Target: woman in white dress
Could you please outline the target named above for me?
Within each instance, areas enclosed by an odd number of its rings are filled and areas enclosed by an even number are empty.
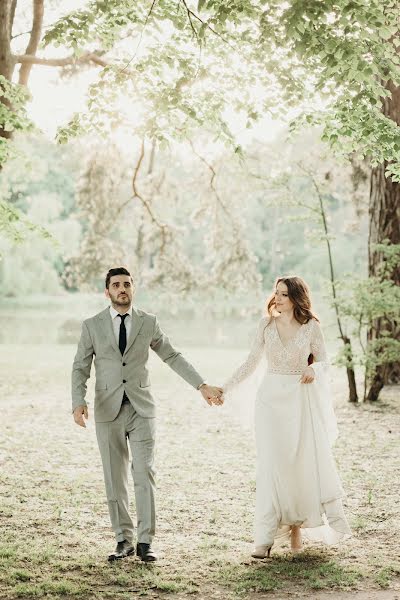
[[[255,406],[256,447],[257,451],[255,527],[255,548],[251,556],[257,558],[269,557],[272,545],[290,538],[292,551],[297,552],[302,548],[302,535],[311,540],[334,544],[351,534],[342,506],[343,492],[331,448],[337,436],[337,428],[327,381],[327,359],[323,336],[318,320],[312,312],[309,289],[300,277],[282,277],[277,280],[274,293],[267,304],[267,316],[260,320],[252,348],[247,359],[223,386],[225,400],[239,390],[243,401],[250,388],[247,383],[266,357],[265,373],[256,395]]]

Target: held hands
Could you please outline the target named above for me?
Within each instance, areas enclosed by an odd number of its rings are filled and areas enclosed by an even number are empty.
[[[221,405],[224,403],[223,394],[223,389],[215,386],[211,386],[207,384],[202,384],[199,389],[203,397],[210,406],[214,405]],[[87,406],[82,405],[75,408],[73,412],[73,417],[76,424],[84,428],[86,428],[85,420],[89,418],[88,414],[88,410]]]
[[[308,366],[304,371],[300,380],[300,383],[304,383],[308,384],[313,382],[315,378],[315,373],[312,367]]]
[[[203,397],[210,406],[214,405],[222,405],[224,401],[222,396],[223,392],[222,388],[214,386],[210,386],[207,384],[202,384],[199,389]]]
[[[87,406],[82,405],[77,407],[76,407],[73,412],[73,417],[76,424],[82,427],[86,428],[86,425],[84,419],[85,417],[86,421],[89,417],[88,414],[88,410]]]

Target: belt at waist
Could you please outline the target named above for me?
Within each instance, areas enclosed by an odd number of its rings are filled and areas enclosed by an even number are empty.
[[[273,369],[267,369],[266,373],[285,375],[301,375],[303,371],[297,370],[288,371]]]

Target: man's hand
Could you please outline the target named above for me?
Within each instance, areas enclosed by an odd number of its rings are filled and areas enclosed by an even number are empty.
[[[222,397],[223,389],[219,387],[214,386],[210,386],[207,384],[202,384],[199,389],[203,397],[210,406],[214,405],[222,405],[223,401]]]
[[[73,417],[76,424],[82,427],[86,428],[86,422],[85,424],[84,417],[87,421],[88,417],[88,410],[87,406],[83,405],[76,407],[73,412]]]

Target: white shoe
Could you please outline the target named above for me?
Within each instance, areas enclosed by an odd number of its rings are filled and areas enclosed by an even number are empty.
[[[255,547],[251,555],[253,558],[262,559],[267,558],[265,557],[270,558],[271,548],[272,550],[272,545],[262,545]]]

